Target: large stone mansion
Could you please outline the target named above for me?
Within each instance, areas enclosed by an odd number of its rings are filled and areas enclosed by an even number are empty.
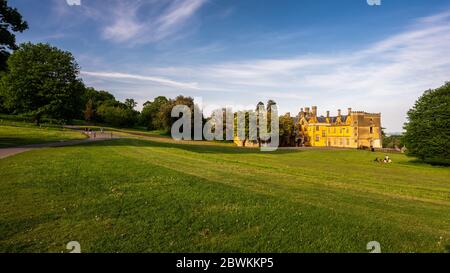
[[[288,146],[313,147],[328,147],[351,148],[363,148],[367,149],[382,148],[382,138],[381,113],[369,113],[361,111],[353,111],[349,107],[346,116],[339,109],[336,116],[330,116],[330,111],[326,112],[326,116],[318,116],[317,106],[310,107],[306,107],[301,109],[300,113],[296,117],[292,117],[295,125],[295,138],[288,141]],[[236,145],[241,146],[254,147],[262,145],[256,141],[251,141],[241,140],[235,137],[234,141]],[[290,117],[289,112],[286,116]]]
[[[381,113],[368,113],[360,111],[353,111],[350,107],[347,114],[343,115],[340,109],[336,116],[331,116],[328,110],[326,116],[317,116],[317,107],[313,106],[310,111],[309,106],[301,110],[297,119],[298,129],[298,137],[297,142],[299,146],[324,147],[364,148],[382,148]]]

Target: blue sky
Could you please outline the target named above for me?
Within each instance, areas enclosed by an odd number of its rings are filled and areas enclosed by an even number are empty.
[[[450,80],[450,2],[446,0],[382,0],[381,6],[369,6],[365,0],[174,0],[81,0],[81,5],[70,6],[65,0],[9,0],[10,5],[17,7],[30,25],[30,29],[17,37],[18,42],[46,42],[73,53],[82,69],[81,77],[87,85],[110,91],[119,99],[134,98],[141,104],[159,95],[173,97],[179,94],[202,98],[206,112],[229,105],[235,109],[253,108],[257,102],[273,99],[278,103],[281,112],[298,113],[301,107],[315,105],[319,106],[319,114],[351,107],[355,110],[383,113],[383,125],[390,132],[401,131],[407,111],[424,90],[437,87]]]

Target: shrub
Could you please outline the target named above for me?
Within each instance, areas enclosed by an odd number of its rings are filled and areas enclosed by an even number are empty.
[[[416,157],[423,161],[433,164],[437,164],[450,165],[450,82],[443,86],[434,90],[428,90],[419,98],[412,109],[408,113],[408,121],[405,125],[406,132],[403,141],[408,150],[408,154]]]

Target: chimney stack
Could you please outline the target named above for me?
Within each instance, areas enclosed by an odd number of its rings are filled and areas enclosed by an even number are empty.
[[[350,116],[352,113],[352,108],[348,108],[348,115]]]
[[[327,113],[327,118],[331,117],[330,116],[330,111],[325,112]]]
[[[338,116],[341,116],[341,109],[338,109]]]
[[[317,106],[312,106],[312,115],[315,117],[317,117]]]
[[[305,107],[305,111],[307,116],[310,114],[310,110],[309,112],[310,108],[309,107]]]

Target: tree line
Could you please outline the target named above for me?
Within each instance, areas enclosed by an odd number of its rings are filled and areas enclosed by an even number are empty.
[[[193,99],[181,96],[174,99],[168,99],[164,97],[158,97],[153,101],[146,102],[141,113],[135,110],[137,104],[134,99],[127,99],[123,102],[118,101],[111,93],[103,90],[97,90],[91,87],[86,87],[79,77],[80,68],[71,53],[57,48],[48,44],[40,44],[24,43],[18,47],[7,59],[6,68],[0,72],[0,112],[3,113],[31,117],[38,125],[43,117],[68,122],[75,119],[83,119],[90,123],[101,123],[121,127],[132,127],[137,125],[144,126],[151,130],[170,130],[172,119],[170,115],[171,108],[174,104],[181,103],[188,105],[193,105]]]
[[[0,113],[30,117],[38,126],[44,117],[58,120],[64,123],[82,119],[89,124],[103,124],[118,127],[129,127],[140,126],[152,130],[158,130],[168,133],[177,118],[171,117],[172,108],[176,105],[185,105],[194,110],[194,101],[192,97],[179,96],[173,99],[158,95],[153,101],[144,102],[142,111],[135,110],[137,104],[135,100],[130,98],[122,102],[117,100],[112,93],[102,90],[97,90],[92,87],[86,87],[79,77],[80,68],[72,54],[47,44],[41,44],[23,43],[9,56],[6,68],[0,75]],[[283,116],[279,119],[283,139],[293,138],[294,122],[289,118]],[[276,105],[275,101],[269,100],[267,104],[268,113],[272,105]],[[256,112],[261,106],[265,108],[264,103],[259,101]],[[203,118],[204,123],[209,118]]]
[[[422,161],[432,164],[445,165],[450,165],[450,82],[448,82],[440,87],[435,89],[431,89],[427,91],[418,99],[413,107],[407,112],[408,120],[404,127],[405,131],[402,141],[407,149],[407,153],[412,156],[416,157]]]
[[[25,43],[20,46],[16,45],[15,33],[19,33],[28,29],[28,25],[16,8],[8,6],[7,0],[0,0],[0,113],[30,116],[38,125],[43,117],[57,119],[63,122],[68,122],[74,119],[83,119],[90,123],[102,123],[122,127],[143,126],[150,130],[160,130],[168,132],[176,118],[171,117],[171,111],[174,105],[182,104],[194,109],[194,100],[189,97],[179,96],[173,99],[160,96],[151,101],[146,102],[141,112],[135,111],[136,103],[133,99],[127,99],[123,102],[118,101],[111,93],[85,86],[79,76],[80,68],[71,53],[43,43],[36,44]],[[408,120],[404,127],[406,133],[399,139],[395,138],[389,140],[389,145],[396,146],[400,144],[406,147],[408,154],[428,163],[450,165],[450,82],[441,87],[426,91],[417,101],[413,107],[408,113]],[[288,114],[279,117],[280,140],[281,146],[290,146],[295,142],[296,126],[293,118]],[[276,102],[269,100],[267,104],[267,109]],[[265,104],[259,102],[256,109]]]
[[[109,92],[85,86],[79,76],[80,68],[71,53],[43,43],[36,44],[23,43],[7,58],[6,69],[0,72],[0,113],[29,116],[39,125],[43,117],[55,119],[66,122],[76,119],[83,119],[89,124],[99,123],[119,127],[127,127],[140,126],[152,130],[158,130],[168,133],[177,118],[171,117],[172,108],[176,105],[186,105],[193,110],[195,106],[193,98],[181,96],[175,98],[157,97],[152,101],[144,103],[142,111],[135,110],[137,104],[134,99],[127,99],[123,102],[119,101]],[[427,90],[408,113],[408,121],[405,125],[406,132],[401,142],[407,149],[409,154],[429,163],[450,164],[450,82],[434,90]],[[281,146],[294,146],[297,128],[293,118],[288,114],[279,116],[280,142]],[[266,105],[269,114],[270,105],[277,105],[273,100],[269,100]],[[264,103],[258,102],[256,109],[264,108]],[[203,118],[204,122],[209,119]]]
[[[192,98],[181,96],[172,99],[161,96],[145,103],[141,112],[135,110],[137,104],[134,99],[127,99],[123,102],[117,100],[112,93],[102,90],[97,90],[91,87],[86,87],[79,77],[79,66],[70,52],[61,50],[48,44],[36,44],[26,43],[19,46],[7,60],[7,69],[0,74],[0,112],[3,113],[31,117],[38,125],[43,117],[59,120],[64,124],[75,119],[83,119],[89,124],[104,124],[119,127],[143,126],[150,130],[162,130],[168,132],[174,120],[171,116],[171,108],[177,104],[183,104],[193,107],[194,103]]]

